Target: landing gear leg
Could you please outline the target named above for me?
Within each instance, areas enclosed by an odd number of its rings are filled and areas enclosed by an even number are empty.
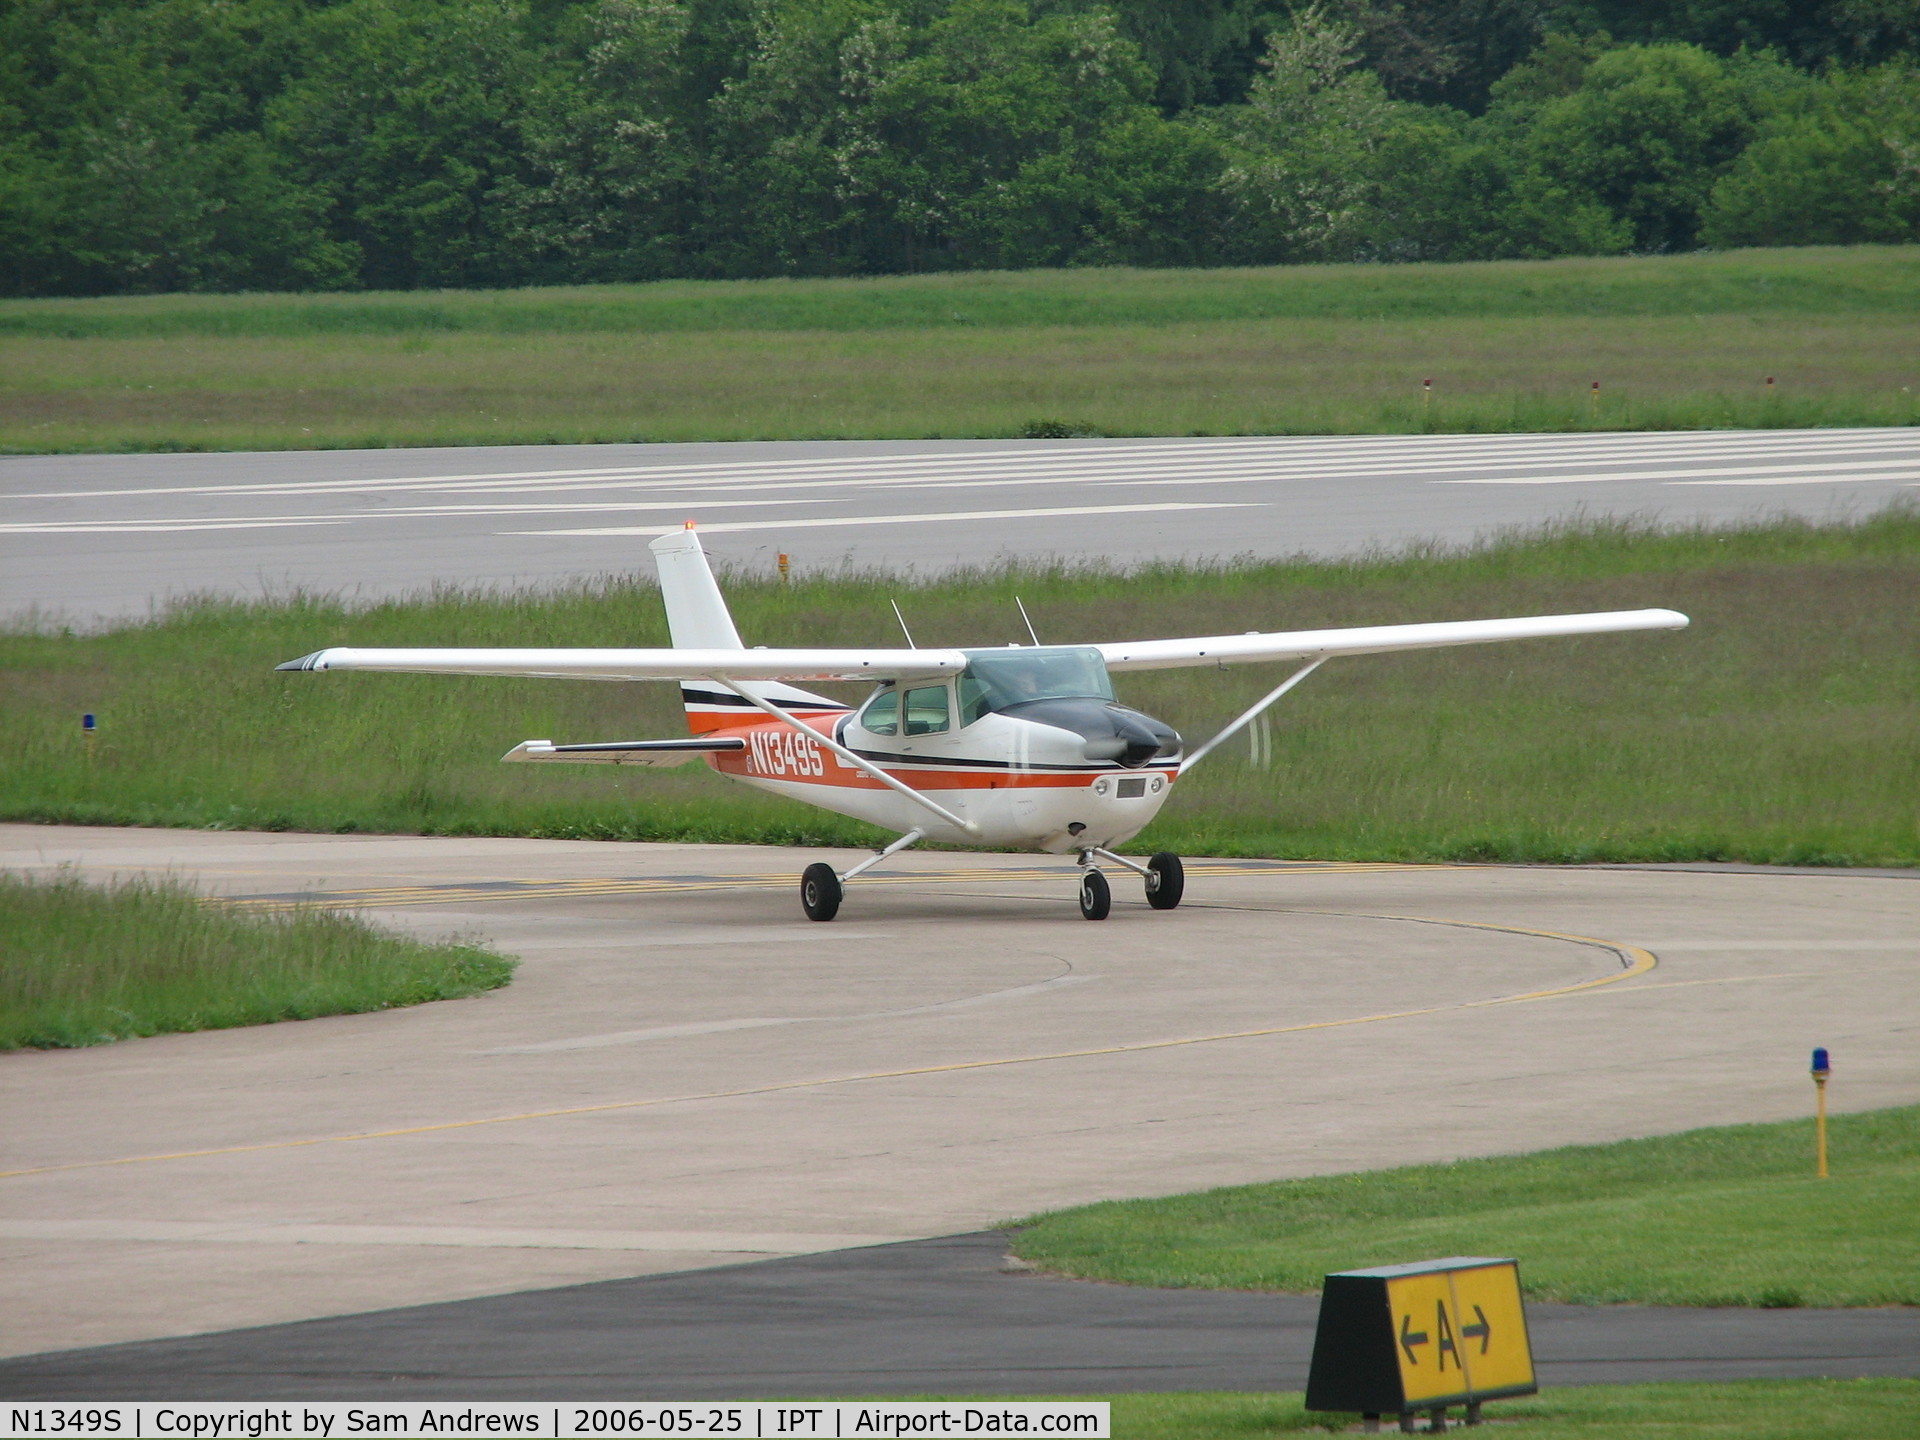
[[[844,894],[844,884],[895,854],[915,844],[924,837],[925,832],[917,827],[841,875],[824,863],[814,863],[803,872],[801,888],[802,907],[810,920],[829,921],[835,918]]]

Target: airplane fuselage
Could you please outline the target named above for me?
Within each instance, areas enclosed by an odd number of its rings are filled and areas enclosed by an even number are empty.
[[[1092,844],[1107,848],[1130,840],[1156,816],[1178,778],[1178,752],[1130,768],[1114,760],[1088,760],[1086,736],[1054,725],[1005,714],[985,714],[963,730],[910,735],[872,733],[857,716],[843,711],[810,712],[794,707],[793,717],[835,739],[871,766],[857,769],[803,732],[775,722],[714,728],[712,734],[744,737],[746,749],[708,756],[714,770],[751,786],[895,830],[922,829],[931,840],[1075,853]],[[978,827],[974,835],[942,823],[873,776],[879,768]]]

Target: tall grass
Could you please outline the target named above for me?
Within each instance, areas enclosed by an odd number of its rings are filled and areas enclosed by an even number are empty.
[[[176,295],[0,301],[0,334],[76,338],[491,334],[728,331],[828,331],[1160,325],[1237,320],[1481,318],[1741,314],[1871,314],[1920,312],[1920,245],[1738,250],[1722,254],[1446,264],[1332,265],[1196,270],[1091,269],[953,273],[857,279],[694,281],[482,291],[419,291],[305,295]]]
[[[1903,509],[1854,525],[1781,524],[1665,534],[1623,523],[1588,524],[1373,559],[981,572],[922,581],[858,574],[730,578],[727,592],[749,643],[895,644],[894,597],[928,645],[995,644],[1018,637],[1017,592],[1051,643],[1671,605],[1694,617],[1690,631],[1543,641],[1338,661],[1313,677],[1276,710],[1267,769],[1238,740],[1193,771],[1137,847],[1200,854],[1545,861],[1721,859],[1804,864],[1920,864],[1920,514]],[[0,818],[41,821],[842,845],[871,843],[877,831],[732,786],[696,764],[667,772],[503,766],[496,759],[520,739],[614,740],[684,733],[673,686],[415,676],[279,674],[274,663],[327,645],[666,645],[659,595],[649,581],[620,577],[553,594],[445,592],[358,608],[312,594],[265,602],[208,600],[109,633],[0,635]],[[1274,682],[1271,667],[1163,671],[1120,677],[1121,697],[1203,739]],[[99,715],[98,752],[88,759],[78,718]]]
[[[1712,1383],[1556,1386],[1536,1396],[1490,1402],[1485,1414],[1490,1426],[1510,1424],[1538,1440],[1815,1440],[1909,1440],[1920,1399],[1920,1379],[1885,1378],[1853,1380],[1752,1380]],[[1153,1394],[1118,1392],[1111,1397],[1114,1433],[1135,1440],[1264,1440],[1273,1435],[1355,1433],[1357,1416],[1305,1411],[1299,1392],[1227,1393],[1183,1392]]]
[[[1913,1245],[1914,1197],[1920,1182],[1920,1107],[1836,1117],[1832,1132],[1836,1181],[1814,1178],[1812,1121],[1722,1127],[1612,1144],[1229,1188],[1162,1199],[1105,1202],[1023,1221],[1015,1251],[1050,1270],[1082,1277],[1160,1286],[1313,1291],[1333,1271],[1448,1254],[1515,1256],[1530,1297],[1578,1302],[1732,1306],[1870,1306],[1920,1303],[1920,1248]]]
[[[1344,266],[1222,271],[1056,271],[861,280],[694,282],[531,291],[331,296],[178,296],[0,302],[0,451],[223,449],[509,443],[1119,434],[1345,433],[1911,424],[1920,422],[1920,246],[1446,266]]]
[[[474,995],[507,983],[515,962],[474,945],[423,942],[377,930],[353,916],[323,911],[247,915],[213,905],[178,884],[134,880],[93,887],[70,875],[37,879],[0,872],[0,1049],[83,1046],[131,1037],[351,1013]]]

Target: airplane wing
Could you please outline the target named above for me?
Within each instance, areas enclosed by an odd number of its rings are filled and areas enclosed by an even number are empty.
[[[684,764],[708,753],[745,750],[747,743],[742,737],[703,736],[668,740],[556,745],[547,740],[526,740],[502,757],[505,762],[537,761],[542,762],[621,764],[666,767]]]
[[[812,681],[939,678],[962,671],[968,661],[960,651],[852,649],[375,649],[336,646],[276,666],[281,671],[352,670],[617,681],[706,679]]]
[[[1367,654],[1523,639],[1687,627],[1689,617],[1667,609],[1645,610],[1287,632],[1275,632],[1097,645],[1110,671],[1125,671]]]

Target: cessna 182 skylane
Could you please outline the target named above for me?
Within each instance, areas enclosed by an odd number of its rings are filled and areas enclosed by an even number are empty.
[[[1112,900],[1101,862],[1139,873],[1152,908],[1170,910],[1183,898],[1184,872],[1178,855],[1159,853],[1143,864],[1114,851],[1148,825],[1184,774],[1331,657],[1540,637],[1686,627],[1688,617],[1665,609],[1082,645],[953,650],[744,647],[691,522],[685,529],[652,541],[673,645],[668,649],[325,649],[276,667],[290,671],[356,670],[680,683],[691,734],[688,738],[579,744],[526,740],[502,758],[517,761],[670,766],[701,758],[723,775],[902,833],[896,841],[843,873],[816,862],[801,876],[801,904],[810,920],[833,919],[848,881],[920,840],[1027,849],[1078,857],[1082,915],[1104,920]],[[1171,726],[1116,702],[1112,672],[1280,661],[1307,662],[1191,754]],[[872,681],[876,688],[857,709],[795,687],[802,681]]]

